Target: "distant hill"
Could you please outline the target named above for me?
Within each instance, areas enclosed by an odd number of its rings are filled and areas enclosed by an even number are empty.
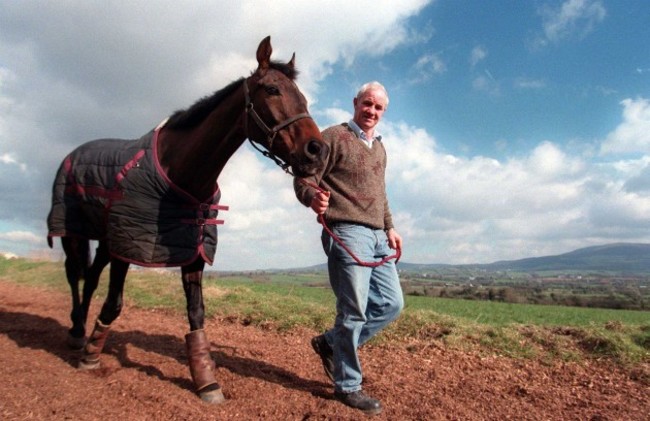
[[[427,268],[438,270],[463,270],[476,269],[492,271],[540,272],[549,271],[598,272],[632,273],[637,274],[650,273],[650,244],[632,243],[616,243],[605,245],[588,247],[579,249],[563,254],[547,256],[526,258],[517,260],[499,261],[487,264],[447,265],[416,265],[408,264],[400,265],[403,270],[417,269],[421,270]]]
[[[517,260],[499,261],[488,264],[467,264],[461,265],[439,264],[414,264],[401,261],[398,266],[401,271],[425,272],[429,271],[438,272],[463,272],[476,270],[491,271],[538,272],[555,271],[567,271],[584,273],[589,272],[605,272],[625,274],[650,274],[650,244],[636,243],[615,243],[578,249],[567,253],[556,255],[526,258]],[[307,268],[295,269],[291,271],[326,271],[326,265],[322,264]]]
[[[529,258],[511,261],[501,261],[486,265],[492,270],[504,270],[508,269],[526,272],[537,271],[605,271],[621,273],[650,273],[650,244],[630,243],[617,243],[583,248],[560,255]]]

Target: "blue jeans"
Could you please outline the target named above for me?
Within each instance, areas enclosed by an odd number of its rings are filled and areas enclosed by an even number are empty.
[[[405,306],[394,259],[374,268],[361,266],[323,229],[322,239],[323,247],[328,257],[328,266],[330,283],[336,297],[336,316],[334,327],[324,334],[327,341],[333,349],[335,370],[334,371],[335,389],[340,392],[353,392],[361,389],[362,373],[357,352],[357,348],[365,343],[396,318]],[[363,262],[374,262],[392,254],[385,232],[356,224],[338,223],[331,227],[332,232]]]

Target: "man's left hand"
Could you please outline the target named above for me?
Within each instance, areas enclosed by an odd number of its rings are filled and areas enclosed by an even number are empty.
[[[402,238],[393,227],[386,232],[388,238],[388,242],[389,246],[391,249],[400,250],[402,249]]]

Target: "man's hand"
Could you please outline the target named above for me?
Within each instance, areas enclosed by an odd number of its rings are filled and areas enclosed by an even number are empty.
[[[386,232],[388,239],[388,243],[390,248],[396,250],[401,250],[402,248],[402,239],[400,235],[399,235],[393,227]]]
[[[313,211],[320,215],[324,214],[329,204],[330,193],[326,191],[317,191],[315,195],[313,196],[310,207],[311,207]]]

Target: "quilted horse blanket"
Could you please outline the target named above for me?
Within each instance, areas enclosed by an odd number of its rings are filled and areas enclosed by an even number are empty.
[[[217,218],[219,210],[228,210],[227,206],[218,205],[221,194],[218,185],[209,199],[199,200],[175,185],[166,175],[158,161],[156,143],[161,123],[158,128],[135,140],[107,139],[94,140],[78,147],[65,158],[58,171],[53,185],[52,206],[47,220],[49,237],[62,236],[75,236],[95,240],[107,240],[111,255],[116,258],[143,266],[181,266],[191,263],[200,255],[209,265],[213,263],[217,245],[217,225],[224,223]]]

